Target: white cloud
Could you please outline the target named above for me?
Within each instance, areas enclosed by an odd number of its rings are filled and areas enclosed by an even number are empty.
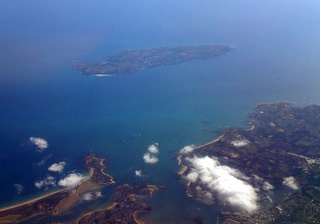
[[[230,143],[236,147],[242,147],[247,145],[251,142],[245,139],[241,139],[243,140],[235,140]]]
[[[186,179],[192,182],[196,182],[199,176],[200,175],[196,172],[193,172],[189,173],[186,177]]]
[[[37,137],[30,137],[29,139],[31,143],[32,143],[37,146],[37,149],[41,152],[45,150],[45,149],[49,147],[48,143],[45,139]]]
[[[157,156],[154,156],[159,153],[158,145],[160,144],[156,143],[155,143],[151,145],[148,148],[148,152],[146,152],[143,156],[143,160],[144,158],[145,163],[153,164],[158,162],[158,160]]]
[[[102,197],[102,195],[101,191],[97,191],[95,192],[90,192],[86,193],[82,196],[83,200],[88,201],[94,200],[100,197]]]
[[[44,157],[41,161],[36,164],[36,165],[41,166],[45,164],[48,159],[52,157],[52,154],[47,155],[49,156]]]
[[[263,190],[268,191],[270,191],[274,189],[274,186],[269,183],[270,182],[265,181],[263,185]]]
[[[207,156],[200,158],[196,157],[187,159],[191,164],[191,172],[185,177],[192,182],[196,182],[202,186],[204,186],[203,189],[209,189],[208,193],[215,193],[220,201],[238,209],[245,212],[252,213],[258,209],[258,199],[259,199],[254,187],[244,181],[250,179],[238,170],[220,164],[217,158],[211,158]]]
[[[291,176],[289,177],[284,178],[282,183],[288,187],[294,190],[298,190],[299,188],[299,186],[298,186],[294,177]]]
[[[158,162],[158,158],[155,156],[149,153],[145,153],[143,156],[143,158],[145,162],[145,163],[154,164]]]
[[[86,176],[83,175],[79,173],[72,173],[70,174],[66,177],[65,178],[60,180],[58,183],[59,186],[66,187],[74,187],[80,184],[81,182],[82,181],[86,179]]]
[[[56,186],[56,182],[54,177],[50,176],[48,176],[42,180],[38,181],[35,182],[35,187],[37,187],[39,189],[44,188],[46,190],[50,187],[54,187]]]
[[[83,195],[83,200],[88,201],[95,199],[94,198],[94,197],[93,193],[90,192]]]
[[[193,151],[195,147],[195,145],[188,145],[190,146],[186,146],[180,150],[180,153],[183,154],[187,154]]]
[[[101,191],[96,191],[95,194],[96,198],[102,197],[103,196]]]
[[[262,178],[257,175],[253,174],[254,179],[257,181],[262,182],[263,180],[263,178]]]
[[[141,170],[137,170],[136,169],[135,174],[137,177],[141,177],[142,175],[142,171]]]
[[[158,154],[159,153],[158,144],[159,143],[155,143],[153,144],[148,147],[148,151],[153,154]]]
[[[135,172],[135,176],[138,177],[143,178],[147,178],[148,176],[144,174],[143,174],[141,170],[136,170]]]
[[[267,181],[264,181],[264,179],[254,174],[253,176],[255,180],[257,185],[258,185],[263,189],[261,190],[268,191],[268,193],[271,193],[272,190],[274,190],[274,186]]]
[[[48,169],[50,171],[55,172],[59,172],[59,173],[63,172],[64,168],[66,164],[65,162],[58,162],[60,163],[55,163],[51,165]]]
[[[24,186],[20,184],[14,184],[14,188],[15,187],[18,194],[19,194],[24,190]]]
[[[87,201],[91,201],[96,199],[102,197],[102,195],[101,191],[97,191],[95,192],[91,192],[85,193],[82,197],[83,200]]]

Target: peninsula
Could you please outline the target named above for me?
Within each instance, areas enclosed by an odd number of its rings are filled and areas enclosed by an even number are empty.
[[[4,208],[0,209],[0,223],[19,223],[23,222],[34,223],[47,223],[48,219],[52,223],[61,223],[58,218],[70,214],[76,206],[82,204],[86,195],[90,197],[98,197],[93,195],[97,195],[102,198],[101,191],[102,186],[110,186],[115,183],[113,177],[106,173],[107,168],[106,163],[106,159],[96,157],[91,150],[85,158],[85,166],[89,171],[88,177],[75,187],[69,188],[64,188],[25,202]],[[111,201],[107,205],[90,210],[83,210],[84,213],[76,214],[73,219],[63,223],[67,224],[72,223],[82,224],[91,223],[136,223],[134,224],[144,223],[141,219],[141,215],[151,210],[151,207],[142,200],[148,197],[152,197],[153,193],[166,187],[147,184],[141,186],[125,184],[118,186],[113,190],[109,199]]]
[[[105,173],[106,166],[104,165],[105,159],[95,157],[95,155],[90,151],[88,155],[85,159],[85,165],[89,172],[88,177],[84,180],[77,186],[73,188],[64,188],[25,202],[5,208],[0,209],[0,223],[16,223],[28,220],[39,215],[43,215],[56,216],[60,215],[71,208],[79,202],[84,194],[98,189],[102,185],[107,185],[115,183],[112,176]]]
[[[88,62],[84,63],[73,61],[72,64],[73,68],[80,71],[82,74],[98,76],[105,76],[124,75],[134,73],[143,69],[164,65],[172,65],[196,59],[207,59],[219,56],[224,54],[232,49],[232,47],[225,45],[201,45],[199,46],[188,46],[166,47],[161,47],[142,50],[126,50],[112,56],[106,57],[105,61],[101,62]]]
[[[256,107],[256,112],[250,115],[252,128],[248,130],[240,128],[229,128],[222,131],[222,135],[213,142],[186,150],[181,150],[178,160],[182,168],[179,173],[187,182],[186,192],[188,196],[206,204],[219,204],[223,207],[217,222],[225,224],[232,223],[320,223],[320,192],[319,188],[320,166],[320,106],[314,105],[303,107],[294,107],[285,102],[272,104],[261,104]],[[273,196],[276,191],[278,196]]]

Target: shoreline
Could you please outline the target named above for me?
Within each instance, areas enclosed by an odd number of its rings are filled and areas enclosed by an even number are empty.
[[[187,171],[188,167],[189,166],[184,165],[182,162],[182,155],[179,155],[177,158],[178,163],[179,167],[180,165],[181,167],[178,173],[177,174],[181,176]],[[223,138],[224,135],[221,135],[212,141],[198,146],[193,149],[193,151],[200,148],[204,147],[208,145],[213,144],[219,141]]]
[[[212,141],[198,146],[193,149],[193,151],[200,148],[204,147],[208,145],[213,144],[217,142],[223,138],[224,136],[225,135],[220,135],[220,136],[216,138],[216,139]]]
[[[178,166],[179,164],[181,166],[180,170],[177,174],[181,176],[185,173],[188,168],[187,166],[182,164],[182,161],[181,156],[180,154],[177,158],[178,162]]]
[[[31,199],[28,200],[17,204],[9,205],[5,207],[0,208],[0,212],[3,212],[7,210],[19,208],[18,207],[24,206],[28,204],[34,203],[47,197],[49,197],[55,194],[60,193],[66,191],[68,191],[68,188],[62,188],[64,189],[59,189],[42,195],[35,198]]]
[[[31,199],[29,199],[25,201],[10,205],[4,207],[0,207],[0,212],[4,212],[8,210],[15,209],[20,208],[18,207],[27,206],[25,205],[36,203],[36,202],[51,196],[60,193],[69,191],[73,189],[72,188],[65,187],[65,188],[55,190],[35,197]],[[73,188],[74,189],[77,190],[77,188],[86,182],[90,180],[93,174],[94,169],[90,167],[87,178],[81,181],[77,187]]]

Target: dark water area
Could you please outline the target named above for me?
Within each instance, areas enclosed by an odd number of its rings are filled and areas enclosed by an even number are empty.
[[[92,150],[99,155],[110,158],[110,172],[118,183],[147,183],[166,185],[167,189],[157,193],[150,201],[154,211],[145,216],[147,220],[157,223],[193,223],[192,218],[199,216],[204,217],[206,223],[213,223],[218,210],[217,206],[207,206],[186,197],[184,182],[176,178],[175,174],[179,169],[175,157],[182,147],[192,144],[198,145],[213,140],[219,133],[204,132],[230,126],[247,127],[248,116],[257,104],[267,102],[288,101],[299,105],[320,104],[319,74],[320,68],[318,61],[320,54],[318,14],[320,9],[318,1],[270,1],[239,1],[214,3],[210,1],[185,1],[181,2],[163,1],[142,1],[138,2],[112,1],[79,2],[73,1],[56,1],[52,3],[37,1],[1,1],[0,6],[0,27],[3,31],[0,37],[0,147],[1,181],[0,205],[6,205],[32,197],[40,192],[33,184],[50,174],[58,180],[74,170],[85,173],[82,160],[88,150]],[[79,74],[70,67],[71,60],[102,60],[106,56],[125,49],[144,49],[161,46],[194,45],[200,44],[229,44],[235,49],[225,55],[207,60],[198,60],[173,66],[166,66],[144,70],[128,76],[104,77],[90,77]],[[159,162],[155,164],[145,164],[142,157],[150,144],[159,143]],[[48,140],[49,147],[42,152],[38,152],[28,139],[33,136]],[[61,161],[68,163],[63,174],[48,172],[49,165]],[[13,184],[21,184],[25,188],[19,194]],[[145,178],[135,177],[135,170],[141,170]],[[36,165],[46,157],[44,165]]]

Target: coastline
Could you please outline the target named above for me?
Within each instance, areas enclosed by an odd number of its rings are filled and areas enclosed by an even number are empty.
[[[109,184],[113,184],[115,183],[114,178],[110,175],[104,172],[104,171],[106,168],[104,164],[102,163],[106,160],[104,159],[100,159],[100,162],[99,163],[101,166],[102,167],[100,171],[101,171],[102,174],[110,178],[110,182],[112,182]],[[99,158],[93,157],[94,159],[98,159],[99,161]],[[93,170],[92,168],[92,172],[90,178],[93,174]]]
[[[66,191],[68,191],[68,188],[62,188],[64,189],[60,189],[44,194],[32,199],[16,204],[7,206],[5,207],[0,208],[0,212],[6,211],[7,210],[14,209],[19,207],[24,206],[28,204],[34,203],[47,197],[49,197],[55,194],[60,193]]]
[[[188,167],[189,166],[184,165],[182,162],[182,155],[179,155],[177,158],[178,163],[181,167],[178,173],[177,174],[181,176],[187,171]],[[223,138],[224,135],[222,135],[216,138],[216,139],[212,141],[198,146],[193,149],[194,150],[204,147],[208,145],[213,144],[219,141]]]
[[[188,167],[184,165],[180,165],[182,166],[179,172],[178,171],[178,175],[182,175],[181,176],[187,171]]]
[[[57,215],[69,209],[70,208],[81,199],[81,195],[88,191],[92,191],[98,189],[102,185],[107,183],[112,184],[116,182],[112,179],[114,178],[103,171],[107,168],[103,163],[104,159],[97,158],[90,155],[86,157],[86,161],[88,170],[86,177],[75,186],[66,187],[58,189],[52,191],[22,202],[10,205],[0,208],[0,212],[2,216],[0,219],[0,223],[5,223],[18,222],[29,219],[33,216],[44,212],[47,213],[51,213]],[[50,203],[44,207],[43,203],[47,200],[51,201],[52,197],[57,197],[57,203],[53,203],[52,209]],[[90,164],[90,157],[94,160],[98,160],[98,163]],[[11,217],[16,216],[16,218],[12,220],[9,220],[9,215]],[[100,178],[106,176],[107,180]],[[30,215],[29,213],[33,213]]]
[[[39,196],[29,200],[16,204],[11,205],[1,208],[0,207],[0,212],[3,212],[9,210],[14,209],[30,204],[36,203],[36,202],[51,196],[59,193],[66,192],[73,190],[75,190],[75,193],[78,193],[78,188],[87,182],[91,181],[90,180],[91,174],[92,176],[91,169],[90,171],[89,178],[87,178],[81,182],[80,183],[77,187],[73,189],[71,188],[64,188],[53,191]]]
[[[186,171],[188,168],[187,166],[182,164],[182,159],[180,154],[177,158],[178,162],[178,166],[179,164],[181,166],[180,170],[177,174],[182,176]]]
[[[201,145],[194,148],[194,150],[196,150],[200,148],[205,147],[205,146],[213,144],[221,140],[224,136],[225,135],[222,135],[216,138],[216,139],[212,141]]]
[[[249,129],[246,130],[248,131],[252,131],[255,127],[255,125],[251,125],[253,126]]]

